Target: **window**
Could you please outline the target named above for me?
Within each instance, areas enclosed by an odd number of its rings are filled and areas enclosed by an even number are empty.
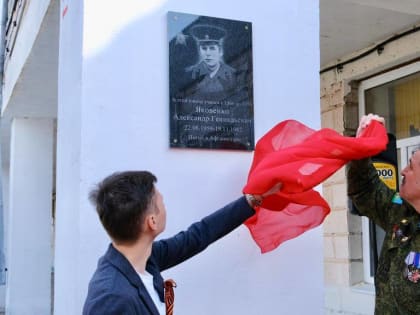
[[[389,133],[393,134],[396,138],[398,165],[397,171],[399,176],[400,171],[406,166],[409,158],[414,147],[420,143],[420,61],[369,79],[361,82],[359,89],[359,115],[361,116],[367,113],[375,113],[384,117],[386,121],[386,126]],[[376,267],[377,260],[383,241],[385,233],[382,229],[375,225],[368,219],[363,216],[363,246],[364,278],[366,282],[373,283],[373,278]]]
[[[23,14],[27,1],[25,0],[8,0],[8,7],[7,20],[5,32],[5,51],[4,53],[5,57],[4,68],[6,68],[8,64],[9,59],[12,54],[14,46],[19,29]]]

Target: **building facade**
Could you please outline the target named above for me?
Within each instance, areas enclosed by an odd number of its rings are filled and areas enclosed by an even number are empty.
[[[420,115],[420,34],[417,24],[408,29],[395,29],[395,35],[383,39],[322,66],[320,74],[319,13],[318,1],[306,0],[282,2],[268,0],[263,7],[252,1],[146,1],[127,0],[119,3],[95,0],[86,1],[50,0],[2,1],[2,31],[4,38],[1,101],[1,150],[3,209],[1,220],[3,227],[2,252],[0,256],[0,294],[6,314],[80,314],[89,279],[109,241],[87,199],[88,192],[101,178],[115,171],[130,169],[149,169],[157,175],[159,188],[164,193],[168,212],[167,236],[187,227],[191,223],[240,195],[252,158],[252,152],[221,150],[171,149],[169,144],[168,59],[167,12],[172,11],[251,22],[253,26],[253,89],[255,140],[283,119],[296,119],[315,129],[326,126],[346,135],[354,134],[360,115],[373,111],[386,117],[388,131],[396,136],[399,169],[406,164],[412,145],[419,143]],[[374,306],[373,270],[375,245],[366,237],[374,231],[380,247],[380,231],[373,228],[367,220],[351,213],[347,197],[345,171],[343,167],[323,184],[322,191],[332,210],[323,225],[283,244],[273,252],[261,255],[245,228],[241,227],[196,258],[164,274],[178,281],[176,311],[183,314],[220,314],[372,314]]]

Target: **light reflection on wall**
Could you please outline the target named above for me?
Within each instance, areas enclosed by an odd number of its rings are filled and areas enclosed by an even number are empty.
[[[100,51],[126,26],[134,21],[154,12],[160,8],[166,1],[164,0],[149,0],[145,1],[131,0],[122,1],[117,4],[113,1],[94,0],[84,1],[84,30],[83,57],[87,58],[91,57]],[[91,18],[93,14],[96,18]]]

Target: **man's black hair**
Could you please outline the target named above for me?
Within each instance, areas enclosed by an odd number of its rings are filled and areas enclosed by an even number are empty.
[[[101,222],[110,237],[115,241],[121,243],[131,243],[137,240],[140,233],[143,220],[155,193],[154,184],[158,179],[153,174],[147,171],[126,171],[112,174],[99,183],[96,188],[91,191],[89,195],[89,199],[95,206]]]

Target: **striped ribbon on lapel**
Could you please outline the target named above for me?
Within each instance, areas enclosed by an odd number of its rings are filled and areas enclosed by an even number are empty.
[[[171,279],[169,279],[164,281],[164,286],[165,292],[164,292],[166,311],[166,315],[173,315],[174,301],[174,290],[173,288],[177,286],[175,281]]]

